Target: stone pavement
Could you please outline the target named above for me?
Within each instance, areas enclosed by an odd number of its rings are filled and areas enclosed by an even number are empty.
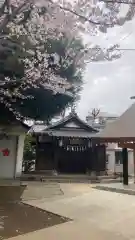
[[[75,239],[80,240],[84,239],[88,240],[92,239],[93,240],[135,240],[135,227],[134,223],[135,215],[135,196],[124,195],[110,192],[102,191],[90,188],[89,185],[84,185],[80,184],[75,185],[69,184],[60,185],[63,191],[64,189],[65,195],[63,196],[50,199],[45,199],[29,201],[27,202],[30,204],[58,214],[74,220],[64,224],[45,229],[12,239],[17,240],[35,240],[39,238],[41,240],[45,239],[48,240],[66,240],[70,239],[73,240]]]
[[[26,182],[22,182],[27,185],[27,186],[23,193],[22,198],[24,201],[36,199],[51,198],[54,196],[59,196],[63,195],[63,193],[61,189],[59,184],[58,183],[46,182],[34,182],[36,181],[30,182],[28,182],[24,181]]]
[[[120,193],[132,195],[135,195],[135,185],[133,181],[133,179],[130,180],[128,185],[122,185],[124,184],[120,182],[118,183],[104,183],[98,184],[94,187],[97,189],[102,190],[115,192]]]

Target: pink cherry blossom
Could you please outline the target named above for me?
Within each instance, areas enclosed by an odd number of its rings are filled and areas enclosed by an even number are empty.
[[[5,40],[9,42],[9,46],[12,38],[14,36],[19,40],[20,38],[20,47],[26,55],[25,59],[19,59],[24,62],[25,70],[25,75],[19,87],[15,89],[12,93],[5,89],[4,85],[15,82],[15,79],[4,78],[4,83],[0,79],[0,86],[4,86],[0,90],[0,102],[4,103],[12,111],[11,102],[7,100],[15,96],[23,99],[24,97],[20,91],[32,87],[36,88],[41,86],[52,91],[54,94],[58,92],[65,94],[70,94],[70,89],[78,87],[68,83],[67,79],[61,78],[55,74],[54,68],[50,66],[48,62],[49,54],[44,50],[43,52],[45,42],[49,39],[60,39],[63,37],[68,37],[69,43],[64,56],[61,60],[64,66],[68,67],[74,62],[77,68],[83,70],[87,62],[102,60],[112,60],[120,57],[120,52],[115,50],[119,47],[118,45],[102,50],[99,46],[95,45],[91,49],[90,45],[85,45],[83,50],[77,53],[72,49],[71,45],[74,38],[79,39],[82,35],[86,33],[90,35],[97,34],[98,31],[106,32],[109,27],[113,27],[115,25],[123,25],[127,21],[133,19],[135,12],[135,6],[129,4],[126,16],[122,17],[119,16],[120,10],[120,3],[110,3],[100,2],[97,0],[78,0],[74,1],[62,0],[17,0],[1,0],[2,2],[0,10],[0,51],[5,50],[2,44]],[[57,69],[59,67],[59,62],[60,56],[54,53],[53,58],[53,63]],[[23,40],[25,36],[33,48],[28,48]],[[9,33],[5,34],[4,29],[8,29]]]

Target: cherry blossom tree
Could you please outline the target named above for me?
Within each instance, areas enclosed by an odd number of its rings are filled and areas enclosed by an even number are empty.
[[[18,56],[19,61],[24,64],[24,74],[20,81],[16,81],[16,77],[1,76],[0,83],[0,102],[4,104],[9,110],[14,111],[8,98],[19,98],[24,99],[32,96],[24,96],[21,92],[30,88],[36,88],[43,87],[50,90],[55,94],[58,92],[62,94],[66,94],[70,95],[70,89],[79,87],[68,82],[66,78],[62,78],[56,74],[56,69],[59,69],[61,64],[68,68],[71,65],[73,60],[81,68],[83,69],[86,63],[91,61],[108,60],[112,60],[120,57],[120,52],[116,50],[119,46],[115,45],[107,49],[102,49],[98,46],[93,44],[91,49],[90,45],[85,45],[84,49],[76,54],[70,46],[74,37],[79,39],[83,33],[95,34],[99,31],[106,32],[108,27],[111,27],[115,25],[123,25],[126,20],[131,20],[134,15],[134,7],[129,5],[129,10],[124,18],[119,17],[120,7],[120,3],[111,4],[113,2],[104,3],[97,0],[94,1],[90,0],[81,0],[70,2],[66,0],[59,0],[54,1],[50,0],[39,0],[41,1],[33,0],[3,0],[0,10],[0,53],[8,49],[14,52],[16,48],[22,53]],[[62,37],[68,37],[69,43],[67,50],[63,56],[54,53],[50,55],[45,49],[45,43],[50,39],[59,39]],[[14,112],[20,118],[19,113]],[[12,92],[10,87],[12,84]]]
[[[133,0],[83,0],[82,1],[78,0],[73,7],[69,6],[69,3],[67,6],[67,1],[65,1],[65,6],[64,4],[63,9],[65,9],[65,11],[70,11],[70,10],[81,20],[85,23],[83,26],[85,31],[86,30],[90,32],[94,29],[96,24],[96,30],[99,30],[103,32],[107,32],[107,29],[116,25],[120,26],[124,25],[126,21],[128,21],[132,20],[135,15],[135,1]]]

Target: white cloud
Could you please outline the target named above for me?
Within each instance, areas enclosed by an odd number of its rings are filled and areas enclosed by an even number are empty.
[[[96,107],[101,107],[102,110],[114,113],[120,114],[133,102],[130,100],[130,96],[135,95],[135,51],[131,50],[132,51],[122,51],[122,58],[113,62],[92,63],[88,64],[86,71],[84,75],[84,81],[85,83],[81,95],[81,100],[78,105],[78,111],[79,115],[83,118],[87,115],[91,108]],[[109,29],[108,34],[104,35],[100,34],[96,37],[92,37],[89,41],[94,40],[96,44],[100,44],[103,47],[109,46],[111,44],[119,43],[122,48],[130,49],[135,48],[134,40],[135,38],[135,20],[128,22],[122,27],[116,27],[112,29]],[[88,41],[88,36],[86,40]]]

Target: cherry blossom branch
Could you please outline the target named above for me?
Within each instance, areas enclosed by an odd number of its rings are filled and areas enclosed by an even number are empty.
[[[83,19],[85,21],[95,25],[101,25],[104,23],[98,22],[96,22],[80,14],[73,10],[66,7],[64,7],[60,5],[55,3],[57,5],[57,7],[61,8],[60,9],[75,15],[81,19]],[[108,26],[108,27],[112,25],[112,24],[105,23],[103,24],[107,26]],[[54,2],[51,0],[47,0],[51,3],[54,4]]]
[[[111,27],[113,24],[110,17],[105,19],[99,16],[100,22],[96,22],[86,16],[94,16],[90,13],[85,15],[82,9],[81,13],[80,15],[79,7],[75,8],[70,8],[67,4],[62,6],[52,0],[44,0],[46,11],[42,13],[41,10],[42,6],[38,6],[33,1],[35,0],[18,0],[17,5],[11,4],[11,0],[5,0],[5,5],[1,7],[0,30],[0,36],[4,36],[0,43],[1,48],[3,40],[5,50],[11,49],[16,49],[17,44],[19,44],[17,51],[23,52],[23,54],[17,57],[19,61],[24,64],[24,76],[19,80],[19,85],[11,78],[7,80],[5,76],[1,77],[0,87],[1,87],[0,95],[1,95],[0,102],[4,102],[5,106],[9,108],[13,113],[17,114],[12,105],[15,99],[26,99],[22,92],[30,88],[38,88],[43,87],[46,89],[51,90],[54,94],[58,93],[69,94],[75,90],[77,91],[79,83],[75,85],[70,84],[67,79],[63,77],[61,79],[58,69],[60,69],[60,63],[65,70],[73,64],[74,64],[78,71],[82,70],[87,59],[91,61],[96,61],[105,59],[112,60],[117,56],[110,53],[116,49],[109,49],[108,52],[103,50],[100,48],[84,51],[82,49],[77,52],[72,49],[72,45],[69,44],[62,57],[60,52],[58,58],[61,58],[61,63],[54,58],[53,64],[48,63],[48,56],[51,55],[47,53],[46,46],[47,42],[49,39],[62,41],[65,36],[71,43],[73,38],[79,38],[80,28],[86,21],[91,28],[96,30],[96,26],[103,27],[101,26]],[[9,34],[5,36],[3,30],[9,30]],[[10,91],[10,87],[14,86],[13,91]],[[2,90],[2,80],[5,81]],[[16,40],[13,44],[12,42],[12,38]],[[103,15],[102,14],[99,10],[99,15]],[[5,6],[7,11],[5,14]],[[1,52],[4,50],[2,47]],[[109,19],[111,23],[108,23]]]
[[[2,33],[4,28],[6,27],[9,22],[13,21],[14,18],[20,13],[21,13],[21,10],[27,5],[32,3],[34,1],[30,0],[29,1],[28,3],[28,0],[26,0],[22,3],[11,12],[8,12],[7,15],[6,13],[4,18],[0,23],[0,33]],[[7,6],[9,8],[10,8],[9,4],[10,0],[8,1],[6,0],[3,6],[2,7],[1,13],[5,8]]]
[[[63,10],[71,13],[84,20],[87,22],[88,22],[95,25],[102,25],[103,23],[99,22],[96,22],[78,13],[68,8],[64,7],[63,7],[59,5],[59,8]],[[108,27],[112,25],[113,24],[104,23],[104,24],[104,25],[108,26]]]

